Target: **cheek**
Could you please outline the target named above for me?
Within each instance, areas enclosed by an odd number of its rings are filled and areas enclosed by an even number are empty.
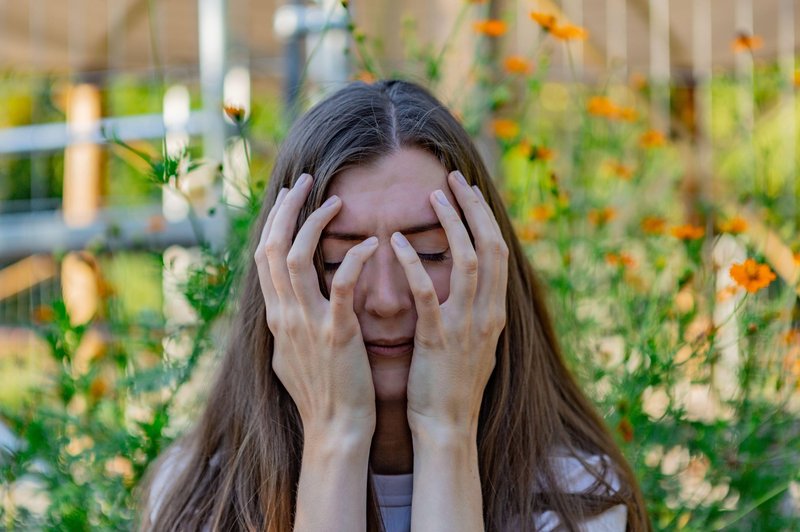
[[[446,265],[439,265],[425,269],[430,277],[437,295],[440,304],[444,302],[449,296],[450,282],[452,267],[451,263]]]

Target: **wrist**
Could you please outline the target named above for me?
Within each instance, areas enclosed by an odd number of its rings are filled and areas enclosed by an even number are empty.
[[[303,452],[304,456],[323,458],[325,457],[356,456],[369,453],[374,432],[374,423],[329,423],[329,424],[304,427],[304,439]]]

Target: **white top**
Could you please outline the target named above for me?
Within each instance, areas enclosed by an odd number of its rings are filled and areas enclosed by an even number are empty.
[[[387,532],[410,532],[413,473],[396,475],[385,475],[373,474],[379,506]],[[580,492],[592,485],[596,480],[575,457],[556,456],[551,458],[557,469],[561,471],[560,482],[566,492]],[[587,532],[625,532],[627,523],[627,509],[625,505],[617,505],[594,517],[584,521],[581,525],[581,529]],[[155,520],[168,479],[176,477],[174,470],[177,460],[167,458],[162,469],[157,472],[150,495],[151,520]],[[561,524],[557,514],[551,511],[539,512],[534,517],[539,531],[548,532],[555,530]],[[601,457],[596,455],[585,455],[584,459],[593,466],[599,466]],[[607,479],[614,489],[620,488],[617,477],[610,472]],[[211,530],[207,524],[202,531]],[[171,448],[173,452],[178,448]]]

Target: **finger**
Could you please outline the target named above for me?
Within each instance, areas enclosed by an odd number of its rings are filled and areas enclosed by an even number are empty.
[[[441,322],[441,313],[437,295],[432,281],[426,271],[417,253],[404,236],[396,231],[391,238],[391,243],[397,257],[403,268],[414,297],[417,314],[417,331],[418,335],[433,337],[428,331],[439,330]]]
[[[339,326],[343,328],[349,326],[354,314],[354,289],[366,261],[376,250],[378,241],[377,237],[372,236],[348,250],[341,264],[334,275],[331,285],[330,301],[333,327]]]
[[[322,230],[340,210],[342,204],[340,199],[334,195],[310,215],[299,231],[287,257],[287,266],[292,287],[299,303],[306,309],[315,309],[326,303],[320,291],[316,271],[313,265],[313,256],[318,246]]]
[[[478,257],[470,239],[466,228],[459,214],[441,190],[436,190],[429,199],[445,231],[453,260],[453,271],[450,278],[450,292],[448,298],[448,304],[460,309],[472,307],[478,283],[479,268]]]
[[[262,229],[258,247],[262,250],[264,245],[274,218],[288,190],[286,187],[282,187],[278,194],[276,199],[269,213],[266,221]]]
[[[256,263],[261,287],[268,310],[272,302],[276,302],[277,295],[275,291],[270,277],[269,266],[265,250],[265,242],[266,238],[269,233],[275,214],[279,208],[288,190],[284,186],[278,194],[276,200],[271,209],[261,233],[261,237],[257,246],[254,258]]]
[[[505,256],[501,261],[500,274],[495,285],[490,292],[496,296],[500,296],[500,301],[498,301],[498,310],[502,316],[506,316],[506,304],[508,273],[508,256],[509,252],[507,244],[503,238],[498,222],[488,203],[479,188],[474,184],[472,188],[479,195],[483,207],[491,217],[495,225],[497,234],[504,245],[502,247]]]
[[[293,187],[286,195],[273,220],[273,225],[267,237],[266,244],[266,249],[272,281],[279,298],[283,301],[290,301],[295,299],[286,263],[286,259],[290,249],[291,241],[300,211],[312,186],[313,179],[307,174],[302,174]]]
[[[501,250],[505,245],[500,235],[495,232],[494,216],[489,214],[482,206],[480,196],[466,182],[459,179],[464,177],[458,170],[449,174],[449,184],[464,213],[475,240],[475,250],[478,258],[477,289],[474,298],[477,308],[488,308],[500,275],[502,254]]]

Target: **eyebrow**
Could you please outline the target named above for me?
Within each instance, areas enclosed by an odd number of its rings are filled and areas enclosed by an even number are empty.
[[[342,232],[323,230],[322,234],[322,238],[328,238],[347,241],[359,241],[364,240],[370,236],[356,233]],[[424,224],[408,227],[398,231],[405,235],[420,233],[436,229],[442,229],[442,224],[438,221],[431,223]]]

